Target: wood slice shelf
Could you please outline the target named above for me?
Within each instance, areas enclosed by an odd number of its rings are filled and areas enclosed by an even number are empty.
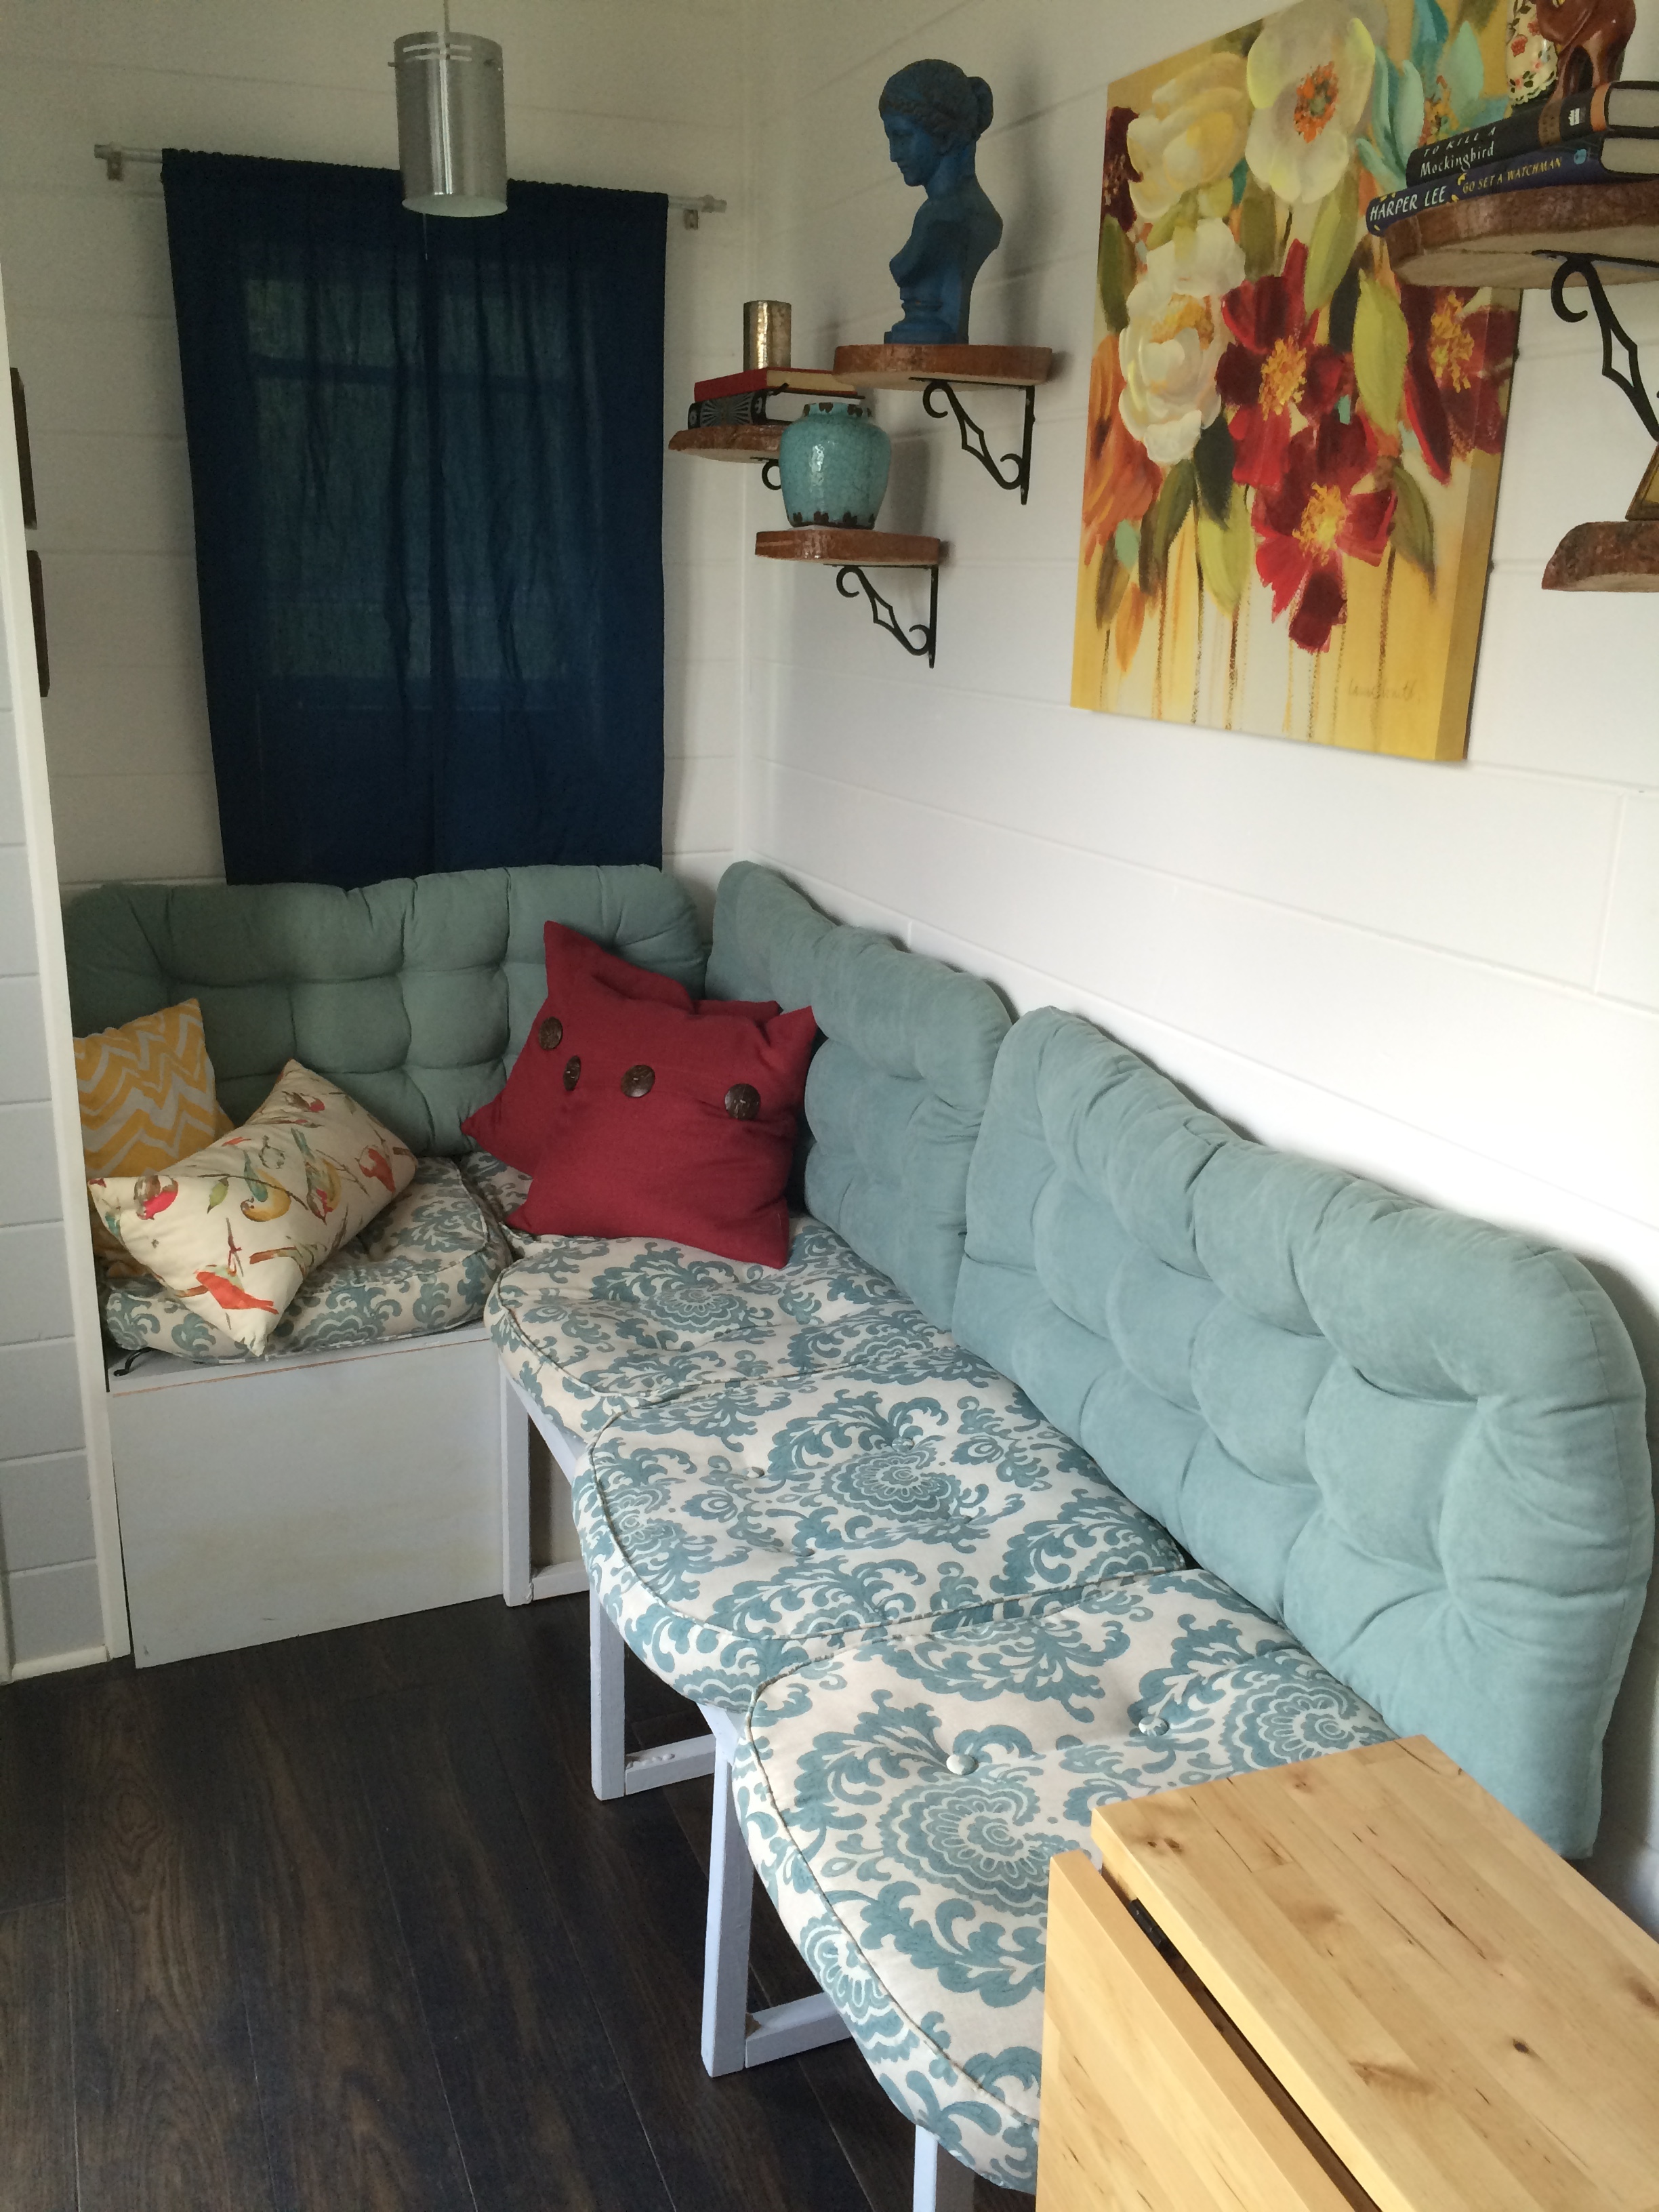
[[[936,568],[941,557],[941,542],[933,537],[816,526],[757,532],[754,551],[762,557],[861,568]]]
[[[863,592],[874,623],[895,640],[907,654],[934,665],[937,639],[939,567],[943,550],[939,539],[927,536],[814,526],[757,533],[755,551],[762,557],[832,566],[836,570],[836,587],[843,597],[855,599]],[[926,623],[905,623],[890,603],[872,584],[868,570],[885,568],[924,568],[929,576],[928,611]]]
[[[1561,257],[1583,254],[1597,256],[1598,270],[1605,284],[1653,281],[1659,259],[1659,179],[1533,189],[1443,204],[1391,224],[1385,234],[1390,264],[1401,282],[1442,286],[1537,289],[1552,284]]]
[[[1565,592],[1659,592],[1659,522],[1625,521],[1589,522],[1574,526],[1561,540],[1547,567],[1542,581],[1543,589]]]
[[[838,346],[835,358],[836,372],[872,389],[916,389],[921,392],[924,411],[939,420],[948,412],[956,418],[963,450],[979,462],[1000,489],[1018,491],[1023,506],[1028,500],[1036,387],[1048,380],[1052,364],[1052,349],[1040,347],[885,344]],[[1021,450],[1002,455],[1000,464],[992,453],[983,431],[964,407],[957,387],[1022,389],[1025,394]]]
[[[782,433],[787,425],[781,422],[750,424],[726,424],[681,428],[669,441],[669,451],[726,461],[747,463],[774,461],[778,458]]]
[[[845,345],[836,349],[834,373],[867,389],[921,389],[938,382],[1006,387],[1034,386],[1048,380],[1053,354],[1048,348],[985,345]]]
[[[1393,271],[1401,283],[1516,289],[1550,288],[1555,313],[1564,320],[1580,323],[1594,313],[1601,339],[1601,374],[1626,393],[1650,436],[1659,437],[1659,416],[1643,380],[1638,349],[1606,295],[1612,286],[1652,282],[1659,276],[1659,178],[1522,191],[1443,204],[1389,226],[1385,240]],[[1551,591],[1659,592],[1659,522],[1628,519],[1577,526],[1563,538],[1546,568],[1541,587]],[[1644,515],[1652,463],[1632,506],[1632,516]],[[1614,360],[1615,343],[1623,350],[1624,368]]]

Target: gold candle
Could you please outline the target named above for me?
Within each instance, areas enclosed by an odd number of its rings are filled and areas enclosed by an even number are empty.
[[[791,304],[784,301],[761,300],[744,303],[744,368],[748,371],[763,368],[787,368],[791,364]]]

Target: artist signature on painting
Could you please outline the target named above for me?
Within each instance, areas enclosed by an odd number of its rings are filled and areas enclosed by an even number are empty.
[[[1416,679],[1409,679],[1403,683],[1369,685],[1360,682],[1351,681],[1343,687],[1350,697],[1376,703],[1386,702],[1410,702],[1420,696],[1420,687]]]

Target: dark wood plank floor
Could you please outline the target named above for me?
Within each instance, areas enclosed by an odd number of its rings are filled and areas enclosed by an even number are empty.
[[[494,1601],[137,1674],[128,1663],[0,1689],[0,2203],[6,2212],[908,2212],[912,2136],[848,2045],[712,2083],[696,2055],[709,1783],[691,1783],[608,1806],[592,1799],[586,1778],[586,1606],[572,1598],[512,1612]],[[812,1986],[763,1895],[757,1893],[752,2002],[781,2002]],[[630,1718],[641,1743],[687,1733],[697,1717],[629,1662]],[[979,2185],[979,2212],[1030,2212],[1030,2198]]]

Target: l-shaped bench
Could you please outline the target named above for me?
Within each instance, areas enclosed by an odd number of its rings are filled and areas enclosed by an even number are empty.
[[[514,1391],[568,1476],[592,1595],[595,1788],[616,1796],[717,1764],[703,2051],[717,2072],[850,2032],[918,2132],[918,2207],[963,2200],[969,2171],[1033,2185],[1047,1858],[1082,1844],[1092,1803],[1403,1733],[1427,1733],[1560,1850],[1587,1850],[1597,1824],[1600,1746],[1648,1579],[1653,1516],[1639,1377],[1626,1333],[1594,1279],[1571,1258],[1244,1141],[1089,1024],[1047,1009],[1013,1024],[988,987],[827,920],[769,871],[739,863],[721,883],[708,989],[814,1007],[824,1038],[808,1078],[805,1217],[783,1271],[741,1267],[653,1240],[532,1239],[491,1293],[487,1322]],[[410,1133],[410,1062],[440,1069],[450,1121],[489,1095],[539,1002],[533,906],[663,966],[661,936],[603,928],[554,901],[551,870],[483,950],[520,946],[517,981],[458,957],[441,924],[379,947],[407,1015],[307,1036],[296,1012],[245,1051],[206,958],[163,969],[171,996],[197,994],[231,1109],[291,1049]],[[750,1855],[826,1995],[750,2025],[744,2012]],[[703,1707],[714,1736],[629,1759],[621,1698],[623,1643]],[[435,1049],[420,979],[437,964],[454,1034]],[[522,1525],[522,1423],[506,1419],[506,1492]],[[444,878],[393,890],[441,915]]]
[[[395,1272],[360,1267],[349,1297],[323,1298],[301,1347],[258,1361],[198,1363],[199,1317],[183,1327],[129,1310],[110,1361],[110,1413],[127,1597],[140,1666],[476,1598],[499,1589],[511,1603],[587,1586],[559,1483],[537,1483],[534,1543],[527,1430],[515,1404],[504,1419],[501,1370],[480,1316],[505,1245],[479,1280],[468,1270],[465,1301],[405,1296]],[[699,992],[707,947],[686,889],[653,868],[552,866],[482,871],[391,882],[348,892],[320,885],[219,886],[106,885],[74,899],[64,915],[73,1023],[78,1035],[122,1024],[191,996],[198,1000],[222,1103],[239,1121],[262,1103],[289,1056],[338,1082],[424,1158],[475,1166],[459,1123],[499,1088],[545,994],[543,925],[554,919]],[[387,1306],[400,1302],[431,1314],[425,1334],[387,1334]]]

